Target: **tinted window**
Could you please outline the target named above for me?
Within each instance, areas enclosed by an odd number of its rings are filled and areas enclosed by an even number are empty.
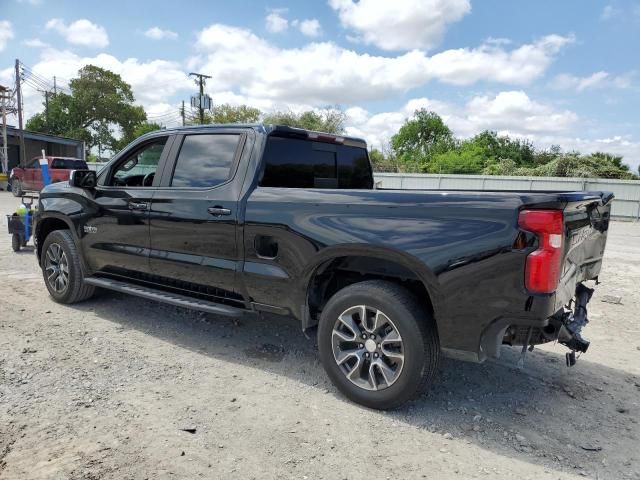
[[[156,171],[168,137],[160,137],[138,148],[121,160],[114,170],[110,185],[121,186],[152,186]]]
[[[88,169],[86,162],[81,160],[75,159],[67,159],[57,158],[52,160],[51,165],[51,169],[72,169],[70,170],[79,169]]]
[[[372,172],[366,149],[364,148],[352,146],[339,146],[338,167],[339,187],[346,189],[373,189],[373,184]]]
[[[328,143],[292,138],[269,136],[264,155],[264,173],[260,186],[273,187],[304,188],[325,188],[368,189],[372,188],[372,176],[365,148]]]
[[[240,136],[236,134],[204,134],[202,135],[190,135],[185,137],[176,163],[171,185],[178,187],[194,187],[199,188],[215,186],[228,180],[238,145]]]

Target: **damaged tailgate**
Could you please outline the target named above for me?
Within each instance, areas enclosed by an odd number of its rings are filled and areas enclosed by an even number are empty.
[[[611,192],[572,192],[559,194],[559,198],[565,205],[563,209],[565,229],[564,248],[564,254],[560,279],[556,295],[555,303],[557,308],[567,304],[575,294],[577,285],[584,281],[597,279],[601,268],[606,242],[610,219],[611,204],[614,197]]]

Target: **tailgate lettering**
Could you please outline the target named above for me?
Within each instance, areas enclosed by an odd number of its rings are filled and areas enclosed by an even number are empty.
[[[573,248],[594,235],[595,233],[591,226],[586,226],[571,233],[570,248]]]

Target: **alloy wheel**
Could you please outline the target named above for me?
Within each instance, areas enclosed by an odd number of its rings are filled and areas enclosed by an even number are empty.
[[[66,254],[60,245],[56,243],[51,243],[46,251],[45,268],[45,272],[49,286],[57,293],[61,293],[65,291],[69,283],[69,266]]]
[[[389,317],[378,309],[365,305],[357,305],[349,308],[342,313],[335,322],[332,334],[332,348],[335,361],[346,378],[357,386],[366,390],[382,390],[394,384],[401,374],[404,363],[404,354],[403,341],[397,328]]]

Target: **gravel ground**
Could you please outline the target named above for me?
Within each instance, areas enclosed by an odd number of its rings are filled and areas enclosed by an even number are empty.
[[[360,407],[344,399],[329,382],[319,364],[314,340],[305,339],[294,319],[248,316],[237,321],[106,292],[87,302],[72,306],[57,305],[48,297],[32,249],[16,254],[11,251],[4,214],[14,210],[18,202],[8,193],[0,192],[2,220],[0,239],[0,479],[83,479],[308,478],[347,479],[370,478],[475,478],[562,479],[583,477],[605,479],[640,478],[640,319],[636,312],[640,301],[640,223],[612,223],[601,283],[590,305],[591,322],[586,331],[592,347],[571,370],[564,366],[564,348],[553,344],[530,352],[523,372],[515,367],[518,351],[505,347],[501,358],[481,365],[445,360],[435,384],[425,396],[397,411],[384,413]],[[608,303],[606,295],[621,297],[621,304]]]

